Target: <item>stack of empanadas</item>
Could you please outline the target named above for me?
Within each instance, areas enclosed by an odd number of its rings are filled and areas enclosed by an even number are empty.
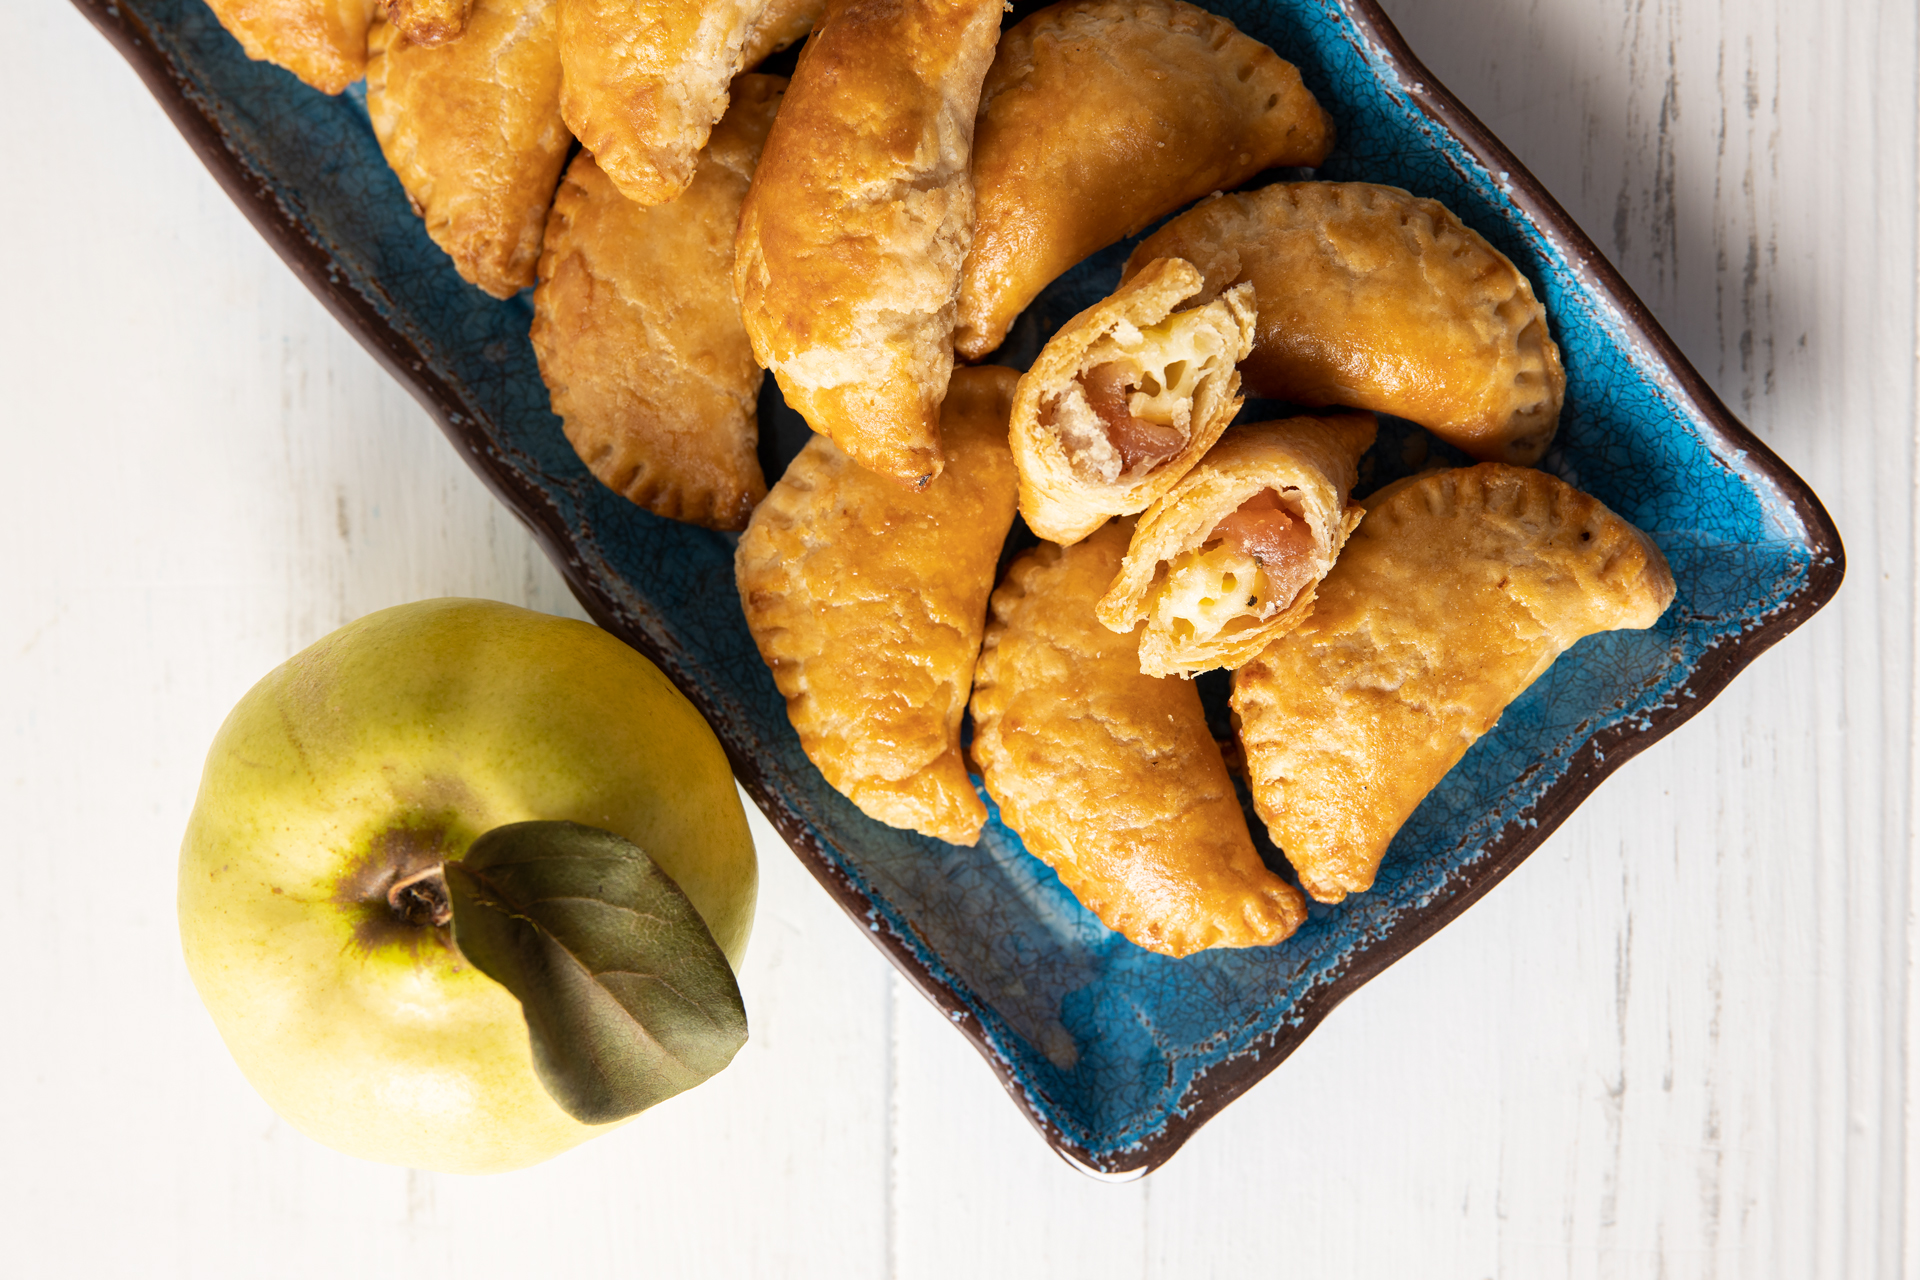
[[[1554,439],[1566,381],[1544,308],[1515,265],[1438,203],[1372,183],[1290,182],[1232,193],[1264,169],[1320,164],[1334,144],[1332,121],[1290,65],[1224,19],[1180,0],[1063,0],[1002,32],[999,0],[379,0],[212,0],[246,48],[335,93],[365,71],[374,133],[429,232],[468,281],[502,299],[536,283],[531,339],[567,438],[600,481],[655,514],[742,533],[734,562],[743,611],[804,750],[831,786],[874,820],[960,844],[977,840],[992,797],[1009,827],[1113,931],[1164,955],[1279,943],[1306,918],[1303,894],[1258,854],[1226,761],[1243,759],[1255,810],[1307,894],[1326,903],[1369,887],[1393,836],[1464,752],[1567,647],[1596,630],[1652,626],[1675,594],[1666,563],[1647,536],[1559,479],[1534,469]],[[990,355],[1041,290],[1079,261],[1174,214],[1132,252],[1116,291],[1054,331],[1028,371],[954,365]],[[1410,419],[1483,463],[1400,481],[1355,502],[1379,412]],[[766,369],[817,434],[769,490],[758,463],[756,404]],[[1239,744],[1222,754],[1189,676],[1231,670]],[[1244,391],[1323,412],[1236,426]],[[788,82],[749,68],[817,25]],[[998,572],[1017,512],[1043,541]]]

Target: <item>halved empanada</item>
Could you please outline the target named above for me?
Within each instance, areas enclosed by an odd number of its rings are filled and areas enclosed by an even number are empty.
[[[1259,301],[1258,332],[1243,371],[1249,393],[1308,405],[1342,405],[1407,417],[1479,459],[1531,465],[1541,457],[1554,435],[1566,384],[1559,353],[1529,281],[1501,254],[1440,204],[1391,187],[1359,183],[1296,183],[1218,197],[1176,218],[1135,248],[1126,269],[1129,276],[1162,256],[1183,256],[1205,273],[1208,297],[1239,282],[1254,282]]]
[[[764,375],[754,359],[732,292],[732,227],[786,82],[780,77],[748,75],[736,82],[729,112],[714,130],[693,182],[677,200],[648,208],[625,199],[586,151],[578,154],[558,192],[546,229],[530,336],[553,404],[576,451],[602,483],[657,514],[720,529],[741,530],[766,489],[756,454],[756,401]]]
[[[368,49],[368,29],[374,10],[373,0],[207,0],[211,9],[224,28],[238,40],[249,58],[283,67],[309,86],[329,94],[338,94],[366,73]]]
[[[681,0],[560,0],[559,45],[564,75],[561,108],[567,124],[618,189],[630,199],[645,206],[675,200],[693,179],[698,156],[728,105],[730,84],[740,72],[806,32],[825,0],[711,0],[696,4]]]
[[[1312,896],[1329,903],[1370,887],[1388,844],[1422,800],[1519,694],[1580,638],[1603,630],[1650,628],[1672,600],[1676,588],[1664,558],[1648,537],[1595,500],[1544,472],[1490,463],[1415,477],[1380,491],[1320,590],[1311,617],[1235,673],[1233,698],[1256,808]]]
[[[1120,520],[1069,549],[1046,544],[1019,557],[992,599],[992,615],[975,679],[973,755],[1005,822],[1091,912],[1139,946],[1177,957],[1210,947],[1268,946],[1290,935],[1307,914],[1299,892],[1266,868],[1256,852],[1221,754],[1208,730],[1197,687],[1188,680],[1150,678],[1139,671],[1135,634],[1115,635],[1094,617],[1093,603],[1117,570],[1129,536],[1129,522]]]
[[[737,582],[749,626],[783,696],[804,750],[833,787],[876,820],[959,844],[974,844],[987,814],[968,776],[959,738],[999,555],[1015,512],[1015,481],[1005,433],[1015,374],[1003,368],[982,368],[957,372],[943,411],[944,471],[924,491],[912,492],[859,466],[824,436],[811,439],[755,513],[736,554]]]
[[[973,163],[978,213],[977,233],[962,276],[956,347],[970,361],[998,348],[1015,318],[1047,284],[1085,257],[1210,192],[1235,187],[1271,166],[1320,164],[1333,143],[1332,123],[1291,65],[1224,19],[1177,0],[1072,0],[1038,11],[1005,33],[982,92]]]
[[[1185,261],[1170,259],[1152,264],[1112,296],[1075,317],[1052,338],[1021,379],[1013,410],[1012,447],[1020,475],[1020,510],[1030,526],[1042,537],[1069,546],[1115,516],[1139,513],[1168,490],[1217,440],[1241,405],[1235,364],[1246,356],[1252,334],[1254,299],[1251,289],[1233,289],[1208,304],[1181,312],[1174,309],[1202,288],[1200,274]]]
[[[475,0],[381,0],[381,6],[389,23],[410,43],[423,46],[437,45],[461,37]]]
[[[545,221],[571,140],[559,112],[560,73],[554,0],[478,0],[461,39],[430,48],[408,43],[389,22],[376,20],[368,36],[367,109],[379,144],[434,241],[449,254],[462,277],[499,299],[533,285]]]
[[[973,232],[973,186],[969,171],[975,107],[999,27],[1000,0],[832,0],[803,52],[744,206],[737,239],[736,288],[756,356],[774,373],[789,405],[863,465],[912,485],[924,485],[941,466],[939,407],[953,366],[952,332],[960,269]]]
[[[1311,613],[1317,584],[1332,567],[1362,511],[1346,497],[1357,479],[1357,461],[1375,438],[1372,416],[1342,415],[1328,418],[1301,417],[1234,428],[1139,520],[1121,569],[1096,609],[1104,625],[1123,634],[1146,622],[1139,644],[1141,671],[1153,677],[1240,666]]]

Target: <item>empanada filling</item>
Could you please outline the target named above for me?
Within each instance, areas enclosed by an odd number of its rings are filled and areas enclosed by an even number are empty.
[[[1083,482],[1109,485],[1137,482],[1182,452],[1190,442],[1194,397],[1203,379],[1233,366],[1233,352],[1228,350],[1229,310],[1222,300],[1176,314],[1143,329],[1123,319],[1089,348],[1078,374],[1043,405],[1039,422],[1057,435],[1075,476]]]
[[[1199,548],[1182,551],[1169,563],[1151,610],[1155,624],[1179,644],[1206,644],[1230,632],[1259,624],[1291,605],[1301,590],[1314,582],[1314,537],[1304,518],[1271,488],[1257,492],[1215,525]]]

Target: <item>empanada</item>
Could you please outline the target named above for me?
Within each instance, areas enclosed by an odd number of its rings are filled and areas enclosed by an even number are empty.
[[[389,23],[411,43],[423,46],[432,46],[456,39],[462,34],[475,0],[381,0],[381,6]]]
[[[1013,412],[1012,446],[1020,477],[1020,509],[1028,524],[1043,538],[1069,546],[1115,516],[1139,513],[1172,487],[1214,444],[1239,409],[1237,362],[1246,356],[1253,333],[1254,297],[1251,289],[1233,289],[1205,305],[1181,312],[1174,309],[1202,288],[1201,274],[1185,261],[1169,259],[1152,264],[1110,297],[1078,315],[1055,334],[1020,381]]]
[[[499,299],[533,285],[545,219],[571,140],[558,111],[560,79],[554,0],[478,0],[462,38],[430,49],[409,43],[386,21],[376,20],[369,34],[367,108],[379,144],[434,241],[449,254],[462,277]]]
[[[1519,694],[1577,640],[1598,631],[1652,627],[1676,590],[1664,557],[1647,536],[1593,499],[1544,472],[1487,462],[1476,467],[1433,472],[1397,483],[1366,500],[1368,512],[1320,588],[1312,616],[1235,673],[1233,698],[1256,808],[1312,896],[1328,903],[1369,888],[1390,841],[1421,801]]]
[[[366,74],[368,30],[374,7],[373,0],[208,0],[211,9],[224,28],[238,40],[249,58],[283,67],[309,86],[329,94],[337,94]]]
[[[1235,187],[1271,166],[1319,165],[1333,144],[1332,124],[1291,65],[1224,19],[1177,0],[1069,0],[1034,13],[1004,34],[982,92],[973,163],[978,215],[976,235],[962,277],[955,347],[971,361],[999,347],[1010,325],[1047,284],[1085,257],[1210,192]]]
[[[670,204],[644,208],[624,198],[584,150],[575,158],[557,194],[546,228],[530,336],[544,377],[573,448],[603,483],[654,513],[719,529],[740,530],[766,490],[756,453],[756,400],[764,376],[753,357],[731,289],[732,227],[785,84],[781,77],[748,75],[735,82],[732,106],[713,132],[691,186]]]
[[[563,71],[561,110],[567,124],[618,189],[631,200],[647,206],[675,200],[693,179],[698,155],[727,108],[730,84],[740,72],[806,32],[825,0],[559,0],[559,45]]]
[[[1265,867],[1255,849],[1218,746],[1210,735],[1196,685],[1184,679],[1147,677],[1138,670],[1137,633],[1118,636],[1097,621],[1093,604],[1115,574],[1127,544],[1131,522],[1117,520],[1071,548],[1043,545],[1020,556],[992,599],[992,614],[975,678],[973,755],[1007,825],[1102,922],[1140,946],[1175,957],[1212,947],[1263,946],[1289,937],[1307,914],[1300,893]]]
[[[1015,482],[1005,434],[1015,375],[1002,367],[957,372],[943,410],[944,471],[924,491],[912,492],[857,465],[826,437],[813,437],[755,513],[736,553],[737,581],[749,628],[784,697],[802,746],[830,784],[872,818],[957,844],[974,844],[987,815],[961,755],[960,733],[998,559],[1015,512]]]
[[[1140,668],[1146,675],[1161,676],[1240,666],[1312,613],[1316,585],[1331,568],[1363,512],[1347,496],[1356,481],[1358,460],[1375,438],[1371,414],[1322,418],[1301,417],[1235,428],[1146,512],[1137,525],[1120,571],[1096,608],[1103,625],[1123,634],[1147,623],[1139,642]]]
[[[1242,370],[1249,393],[1309,405],[1341,405],[1407,417],[1479,459],[1531,465],[1542,456],[1554,435],[1566,384],[1559,353],[1529,282],[1508,259],[1439,204],[1395,188],[1361,183],[1294,183],[1218,197],[1176,218],[1137,247],[1126,265],[1130,274],[1167,255],[1192,261],[1206,276],[1207,297],[1238,282],[1254,282],[1259,301],[1258,335]]]
[[[756,355],[775,375],[788,403],[862,465],[915,486],[927,483],[941,466],[939,406],[953,365],[952,331],[959,274],[973,230],[973,187],[968,168],[979,87],[993,52],[1001,10],[1000,0],[832,0],[803,52],[743,209],[738,235],[735,284]]]

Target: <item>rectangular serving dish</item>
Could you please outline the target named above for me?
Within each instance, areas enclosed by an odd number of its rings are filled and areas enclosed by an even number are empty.
[[[1834,524],[1808,487],[1728,412],[1583,233],[1511,155],[1417,63],[1373,0],[1210,0],[1206,4],[1290,59],[1338,123],[1339,145],[1317,176],[1388,183],[1441,200],[1521,267],[1546,305],[1569,372],[1560,436],[1542,464],[1652,534],[1673,566],[1679,597],[1654,630],[1595,635],[1568,652],[1468,754],[1400,832],[1370,893],[1313,909],[1307,925],[1280,947],[1164,959],[1108,933],[994,816],[977,848],[959,848],[877,825],[830,789],[803,755],[739,612],[732,581],[733,537],[651,517],[595,483],[566,443],[531,355],[526,298],[498,303],[462,282],[425,233],[383,160],[355,95],[328,98],[245,56],[199,0],[74,0],[130,61],[223,187],[327,307],[420,399],[492,490],[532,528],[593,618],[653,658],[710,719],[745,786],[822,885],[981,1052],[1055,1151],[1096,1176],[1135,1177],[1163,1163],[1195,1129],[1280,1063],[1339,1001],[1464,910],[1530,853],[1614,768],[1691,717],[1749,662],[1831,599],[1844,571]],[[1026,348],[1116,284],[1125,244],[1097,255],[1047,291],[1016,330]],[[1409,425],[1387,423],[1362,491],[1443,450]],[[762,409],[770,481],[797,446],[796,422],[769,385]]]

